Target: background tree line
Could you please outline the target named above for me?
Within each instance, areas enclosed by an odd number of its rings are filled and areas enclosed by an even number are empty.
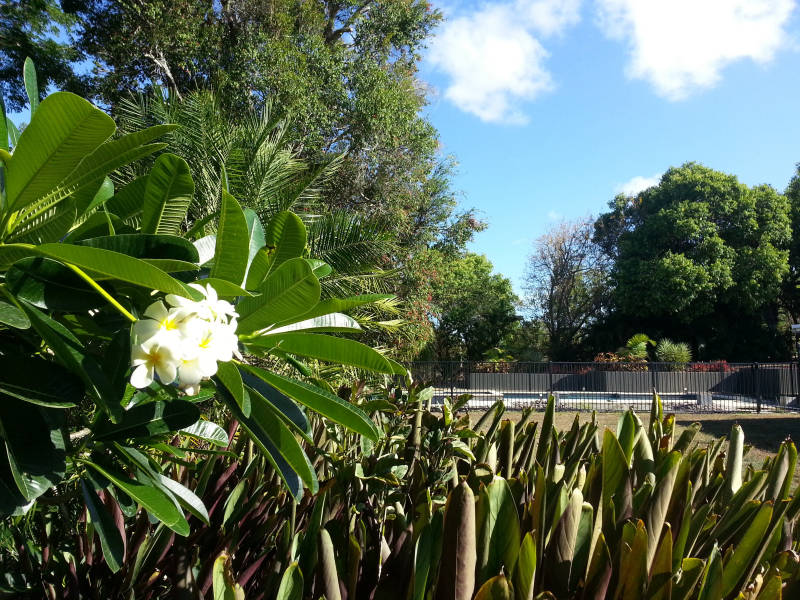
[[[800,175],[795,175],[783,195],[768,185],[747,187],[735,177],[692,162],[666,171],[658,184],[634,196],[617,195],[599,217],[559,226],[537,241],[528,266],[528,306],[549,332],[546,350],[554,359],[590,359],[600,352],[613,350],[637,332],[688,343],[698,360],[760,361],[789,359],[793,350],[789,324],[800,318],[800,292],[798,284],[800,217]]]

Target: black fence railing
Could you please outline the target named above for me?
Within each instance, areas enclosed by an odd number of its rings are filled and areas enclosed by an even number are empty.
[[[461,394],[471,394],[470,408],[485,408],[502,398],[508,408],[524,408],[530,406],[544,406],[550,393],[555,396],[558,408],[562,410],[621,410],[630,406],[638,410],[649,410],[653,389],[661,396],[665,409],[675,412],[748,412],[800,410],[800,374],[797,363],[730,363],[722,362],[677,364],[652,362],[642,363],[518,362],[414,362],[410,366],[414,379],[437,388],[434,401]]]

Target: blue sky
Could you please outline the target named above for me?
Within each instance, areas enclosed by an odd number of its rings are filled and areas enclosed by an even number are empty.
[[[599,214],[619,190],[633,192],[653,183],[668,168],[692,160],[738,176],[747,185],[767,183],[783,191],[800,159],[800,15],[795,0],[510,0],[440,5],[446,17],[423,62],[421,76],[431,87],[431,103],[425,112],[440,132],[443,152],[456,156],[460,167],[454,183],[464,207],[476,207],[490,227],[476,237],[471,249],[487,255],[497,270],[512,279],[517,290],[534,240],[557,221]]]

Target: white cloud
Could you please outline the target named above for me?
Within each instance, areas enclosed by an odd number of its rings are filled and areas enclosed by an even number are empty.
[[[795,0],[597,0],[599,24],[608,37],[629,42],[631,55],[627,70],[628,77],[650,81],[660,96],[673,100],[685,98],[694,90],[713,86],[720,78],[720,72],[727,65],[738,60],[749,59],[762,64],[771,61],[777,52],[789,42],[785,27],[795,6]]]
[[[627,196],[633,196],[659,183],[661,178],[661,174],[656,174],[650,177],[636,176],[624,183],[617,186],[614,193],[621,193]]]
[[[548,219],[551,221],[558,221],[563,219],[564,218],[563,214],[559,213],[559,212],[554,210],[550,210],[547,214]]]
[[[444,96],[461,109],[488,122],[524,123],[527,119],[520,105],[553,88],[552,78],[544,65],[548,53],[537,38],[559,34],[579,20],[580,0],[517,0],[513,2],[498,2],[486,4],[472,13],[454,15],[447,20],[431,45],[430,63],[446,75],[449,80]]]

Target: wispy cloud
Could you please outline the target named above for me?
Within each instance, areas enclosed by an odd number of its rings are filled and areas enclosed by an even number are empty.
[[[564,216],[563,214],[559,212],[554,210],[550,210],[547,214],[548,219],[551,221],[558,221],[563,220]]]
[[[789,43],[785,27],[796,4],[795,0],[597,0],[599,25],[608,37],[628,42],[630,55],[627,71],[628,77],[650,81],[659,95],[671,100],[681,100],[698,89],[711,87],[719,81],[722,69],[735,61],[749,59],[759,63],[766,63],[772,60],[777,52]]]
[[[545,65],[548,54],[539,39],[560,34],[568,27],[578,22],[580,15],[580,0],[517,0],[513,2],[499,2],[484,4],[474,12],[450,14],[431,46],[430,63],[448,78],[444,96],[461,109],[487,122],[526,123],[527,119],[521,105],[554,88],[552,77]]]
[[[620,193],[626,196],[633,196],[644,190],[654,186],[658,184],[661,178],[661,174],[656,174],[649,177],[640,176],[636,176],[624,183],[618,185],[615,189],[615,193]]]

